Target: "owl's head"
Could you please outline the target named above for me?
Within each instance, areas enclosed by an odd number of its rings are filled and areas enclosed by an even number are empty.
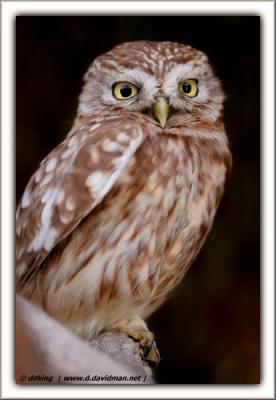
[[[186,45],[172,42],[161,42],[140,41],[120,44],[108,52],[96,58],[85,75],[85,84],[79,101],[78,115],[90,115],[98,111],[127,112],[133,112],[140,113],[151,119],[153,123],[171,127],[178,125],[180,121],[215,121],[220,118],[223,110],[224,95],[219,80],[215,77],[207,57],[204,53]]]

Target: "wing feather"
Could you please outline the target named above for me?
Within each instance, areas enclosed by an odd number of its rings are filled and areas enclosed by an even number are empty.
[[[43,160],[35,174],[31,178],[26,188],[18,208],[16,220],[17,280],[20,286],[32,272],[36,270],[53,248],[71,232],[104,198],[118,180],[126,166],[146,136],[139,122],[133,121],[129,124],[123,124],[121,119],[107,122],[91,122],[86,124],[72,133]]]

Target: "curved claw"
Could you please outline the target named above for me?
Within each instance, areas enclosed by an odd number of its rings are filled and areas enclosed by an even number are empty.
[[[147,344],[143,347],[141,346],[143,352],[142,359],[150,364],[155,366],[159,364],[160,360],[160,355],[158,350],[156,344],[155,340],[149,340],[145,343]]]

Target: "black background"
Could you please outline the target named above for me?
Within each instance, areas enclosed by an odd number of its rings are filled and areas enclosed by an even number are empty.
[[[260,242],[260,25],[260,18],[256,16],[179,16],[81,16],[75,17],[21,16],[16,18],[16,190],[18,201],[29,178],[43,158],[65,137],[71,126],[77,106],[77,100],[82,84],[82,77],[91,61],[98,55],[120,42],[145,39],[154,40],[171,40],[191,45],[207,53],[224,86],[227,97],[225,105],[225,122],[233,154],[233,171],[212,230],[196,261],[170,300],[149,319],[149,326],[156,334],[162,361],[156,372],[156,379],[159,383],[196,384],[251,384],[260,382],[259,314]]]

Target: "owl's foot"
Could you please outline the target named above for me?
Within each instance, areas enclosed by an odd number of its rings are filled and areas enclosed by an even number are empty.
[[[157,348],[154,336],[152,332],[148,330],[146,323],[140,318],[140,317],[136,316],[132,318],[122,321],[122,323],[114,328],[117,331],[122,332],[126,334],[134,340],[139,342],[141,350],[141,356],[143,360],[149,364],[154,366],[158,365],[160,361],[160,357],[159,352]]]

